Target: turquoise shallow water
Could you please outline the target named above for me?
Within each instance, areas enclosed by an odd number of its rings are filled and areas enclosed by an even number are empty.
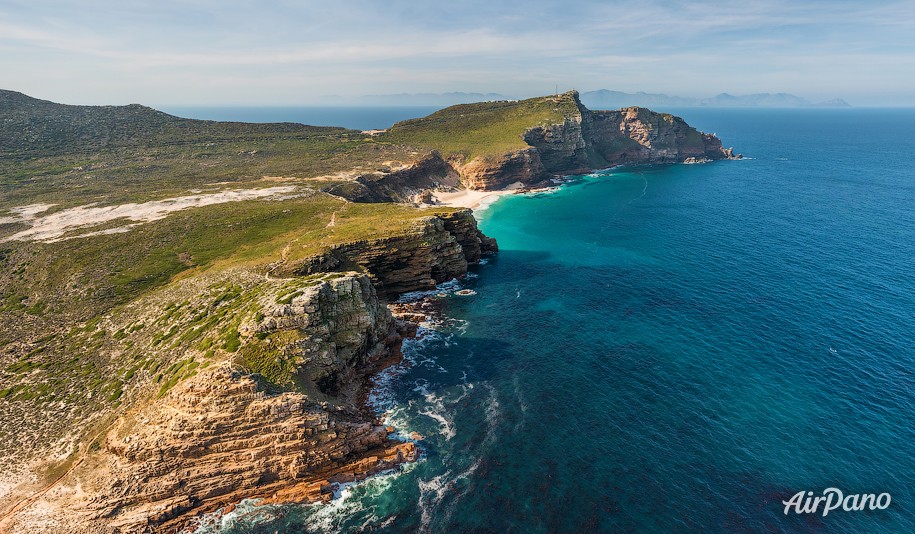
[[[346,489],[342,498],[327,506],[243,508],[227,519],[222,532],[356,530],[462,532],[915,532],[915,138],[911,134],[915,111],[863,110],[819,111],[683,110],[687,122],[720,136],[752,159],[707,164],[618,169],[581,177],[555,193],[503,198],[480,215],[484,231],[498,239],[502,251],[460,284],[478,294],[443,298],[449,323],[406,347],[411,365],[387,373],[377,399],[401,431],[422,433],[423,460],[407,470]],[[890,493],[893,501],[887,510],[785,516],[780,501],[803,489],[819,495],[831,485],[847,493]]]

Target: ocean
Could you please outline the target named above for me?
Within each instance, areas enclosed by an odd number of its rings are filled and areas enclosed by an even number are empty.
[[[175,106],[168,106],[160,108],[165,112],[179,117],[207,120],[264,123],[277,122],[295,122],[315,126],[336,126],[359,130],[385,129],[396,122],[412,118],[423,117],[442,108],[430,106],[398,106],[376,107],[357,106],[265,107],[246,107],[216,106],[205,107]]]
[[[250,501],[200,532],[428,531],[433,532],[915,532],[915,137],[911,133],[915,110],[790,110],[686,109],[679,112],[692,126],[717,134],[747,159],[706,164],[617,168],[578,177],[553,192],[504,197],[478,214],[483,231],[499,240],[500,252],[460,281],[442,286],[439,297],[446,320],[423,329],[423,338],[406,343],[406,363],[381,375],[373,399],[404,439],[417,431],[423,459],[405,468],[340,490],[339,498],[326,505],[255,507]],[[819,497],[829,487],[851,494],[890,494],[886,509],[798,513],[781,503],[804,491]],[[476,292],[468,297],[454,294],[460,287]]]

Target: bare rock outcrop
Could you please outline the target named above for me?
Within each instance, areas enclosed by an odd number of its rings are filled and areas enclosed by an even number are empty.
[[[347,386],[358,385],[362,368],[398,350],[403,328],[379,300],[369,277],[363,274],[348,273],[300,289],[284,297],[281,302],[265,306],[253,321],[241,324],[239,330],[247,344],[242,348],[241,355],[244,363],[245,356],[268,361],[255,363],[270,365],[275,374],[285,373],[290,383],[315,387],[324,394],[338,396],[347,392]],[[277,336],[273,334],[292,331],[295,335]],[[354,395],[350,394],[348,400],[355,403]]]
[[[585,171],[588,167],[588,154],[589,146],[585,133],[590,118],[585,113],[581,113],[576,116],[567,117],[563,123],[556,123],[544,126],[537,126],[527,130],[524,135],[524,140],[536,150],[543,164],[545,171],[552,173],[563,171],[570,172],[577,170]]]
[[[388,431],[363,403],[367,377],[383,363],[400,357],[400,344],[410,330],[381,303],[367,274],[344,273],[297,281],[279,280],[263,283],[260,310],[240,323],[242,342],[235,359],[214,364],[120,418],[67,481],[83,497],[70,500],[66,530],[77,532],[111,531],[116,532],[168,531],[192,516],[255,496],[277,502],[311,502],[331,499],[332,483],[358,480],[416,458],[415,444],[389,440]]]
[[[699,132],[680,118],[666,113],[657,113],[644,108],[632,107],[614,111],[590,111],[587,115],[588,121],[585,131],[589,141],[588,145],[598,161],[605,165],[641,163],[674,163],[683,162],[689,158],[709,160],[726,159],[733,156],[732,152],[725,151],[716,136]]]
[[[498,250],[497,242],[494,238],[486,236],[478,229],[476,220],[473,216],[471,210],[462,210],[437,216],[442,220],[444,229],[453,236],[462,249],[464,257],[469,264],[477,264],[483,255],[492,253]]]
[[[547,173],[542,161],[540,152],[533,147],[505,153],[499,156],[483,156],[477,157],[464,164],[464,157],[455,157],[450,160],[459,173],[462,184],[470,189],[489,190],[501,189],[517,181],[526,184],[539,182],[546,177]]]
[[[336,270],[353,269],[365,271],[370,275],[377,291],[384,297],[410,291],[432,289],[436,284],[465,274],[468,265],[478,262],[481,254],[496,251],[495,240],[485,236],[477,229],[476,222],[470,210],[461,210],[450,214],[431,216],[423,219],[406,234],[382,239],[360,241],[337,246],[323,253],[310,258],[300,265],[290,267],[295,274],[303,275]]]
[[[455,188],[460,185],[460,175],[449,163],[444,160],[438,151],[433,151],[412,164],[396,170],[384,169],[358,176],[354,182],[339,184],[329,187],[324,191],[356,202],[412,202],[426,191],[434,189],[446,189]]]
[[[583,172],[615,165],[640,164],[675,163],[687,161],[707,161],[737,158],[732,149],[724,149],[720,140],[714,135],[701,132],[690,126],[681,118],[670,114],[655,112],[645,108],[631,107],[613,111],[591,111],[581,104],[577,92],[573,91],[563,97],[573,99],[578,112],[575,116],[567,117],[564,123],[533,127],[525,132],[524,141],[537,150],[546,170],[553,174]]]
[[[268,396],[256,377],[218,365],[182,383],[108,436],[101,471],[106,477],[93,482],[102,486],[88,505],[90,524],[106,523],[115,531],[165,530],[170,525],[176,525],[190,513],[207,512],[245,498],[260,497],[283,501],[311,502],[331,499],[330,483],[356,481],[415,457],[414,444],[389,441],[384,426],[363,416],[331,411],[297,391]]]

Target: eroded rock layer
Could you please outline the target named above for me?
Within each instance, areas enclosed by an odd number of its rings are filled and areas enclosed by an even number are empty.
[[[527,183],[533,183],[542,179],[548,173],[541,160],[541,153],[535,148],[530,148],[509,152],[496,156],[482,156],[465,163],[463,158],[452,158],[451,160],[460,175],[462,184],[466,187],[473,189],[486,190],[494,190],[503,188],[516,182]]]
[[[700,132],[678,117],[638,107],[631,107],[613,111],[592,111],[582,104],[576,91],[548,98],[556,104],[564,103],[566,111],[563,121],[530,126],[520,137],[528,147],[503,152],[478,155],[469,159],[463,153],[445,154],[444,160],[437,150],[420,159],[407,170],[363,176],[354,183],[335,186],[330,192],[358,202],[405,201],[420,203],[425,199],[424,190],[455,187],[459,176],[460,186],[479,190],[499,190],[513,184],[532,185],[540,183],[555,175],[588,172],[617,165],[701,162],[739,157],[735,156],[732,149],[724,149],[717,136]]]
[[[414,444],[388,441],[385,428],[347,409],[332,410],[300,393],[290,392],[268,396],[257,378],[220,365],[178,385],[164,398],[109,435],[106,445],[105,485],[89,505],[92,523],[106,522],[115,530],[134,531],[149,527],[163,528],[190,512],[206,512],[251,496],[291,501],[313,501],[330,499],[330,483],[354,481],[414,458]]]
[[[338,246],[322,254],[309,258],[304,264],[290,267],[294,273],[300,275],[344,269],[360,269],[369,273],[378,292],[383,295],[388,296],[408,291],[432,289],[438,283],[465,274],[468,265],[479,261],[481,253],[496,251],[495,240],[484,235],[477,229],[476,222],[470,210],[461,210],[448,215],[431,216],[423,219],[408,234],[382,239],[361,241]]]
[[[411,164],[398,169],[384,168],[372,173],[360,174],[355,181],[336,185],[325,190],[330,193],[357,202],[413,202],[420,199],[424,191],[432,189],[446,189],[455,188],[460,185],[460,175],[449,163],[444,160],[439,152],[433,151]]]
[[[389,431],[365,404],[369,375],[398,360],[403,339],[415,334],[415,325],[395,318],[382,298],[399,292],[433,288],[436,282],[465,274],[468,265],[479,261],[481,254],[495,250],[495,241],[481,234],[469,209],[422,219],[420,224],[399,236],[353,243],[335,249],[284,277],[264,277],[245,271],[225,276],[233,291],[234,315],[226,315],[224,339],[237,339],[235,346],[177,381],[172,388],[155,381],[114,424],[89,443],[78,461],[49,491],[26,503],[33,510],[51,510],[43,518],[49,532],[174,532],[197,516],[254,496],[270,502],[311,502],[330,499],[334,483],[358,480],[416,458],[415,444],[388,439]],[[26,515],[11,516],[4,526],[25,533],[36,520]],[[173,358],[186,363],[201,356],[193,351]],[[189,295],[200,284],[187,280]]]
[[[567,117],[564,122],[530,128],[524,134],[524,141],[531,146],[543,170],[540,174],[518,173],[513,166],[496,161],[490,166],[479,164],[474,168],[475,173],[487,175],[488,181],[482,182],[462,175],[467,185],[472,188],[489,189],[501,187],[517,181],[528,184],[542,180],[551,174],[565,174],[590,171],[615,165],[696,162],[735,158],[733,149],[724,149],[720,140],[714,135],[701,132],[690,126],[681,118],[665,113],[658,113],[645,108],[632,107],[614,111],[591,111],[581,104],[576,91],[563,95],[574,100],[578,113]]]

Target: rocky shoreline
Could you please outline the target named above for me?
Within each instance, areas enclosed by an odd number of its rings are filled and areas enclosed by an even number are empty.
[[[564,176],[622,165],[693,163],[738,157],[714,136],[695,131],[679,118],[635,107],[616,111],[589,111],[573,92],[516,105],[546,105],[567,114],[560,122],[540,121],[509,146],[526,143],[526,148],[475,156],[384,145],[370,150],[409,150],[411,163],[378,165],[348,181],[336,180],[321,189],[350,203],[314,190],[312,201],[328,211],[302,211],[311,244],[321,243],[301,254],[287,254],[300,239],[292,238],[273,253],[216,270],[197,269],[193,254],[180,247],[175,256],[189,273],[174,276],[169,283],[85,320],[60,339],[85,340],[91,357],[120,363],[109,370],[116,378],[108,389],[101,389],[110,375],[90,383],[89,400],[106,408],[69,420],[48,409],[40,414],[72,432],[73,446],[60,445],[70,456],[37,460],[29,478],[8,483],[0,518],[0,529],[18,532],[179,532],[203,514],[228,510],[243,499],[258,498],[264,503],[319,502],[331,499],[336,484],[355,482],[417,459],[416,443],[392,438],[394,432],[366,402],[373,377],[402,360],[401,343],[416,334],[416,323],[427,319],[430,303],[389,305],[403,293],[435,290],[438,283],[466,275],[468,267],[499,248],[494,239],[481,234],[471,209],[414,210],[403,206],[384,212],[397,218],[399,210],[412,210],[410,221],[378,233],[369,222],[334,242],[321,239],[339,228],[340,211],[369,203],[430,204],[436,191],[453,191],[460,186],[481,191],[503,190],[509,185],[522,193],[554,188],[565,182]],[[48,347],[22,348],[23,357],[9,364],[8,373],[43,373],[48,364],[29,361]],[[267,227],[289,210],[258,219]],[[33,399],[11,387],[21,401]]]
[[[561,122],[530,127],[521,135],[526,147],[498,154],[483,155],[470,158],[462,154],[447,154],[434,150],[406,167],[395,170],[382,170],[358,177],[355,183],[330,187],[327,192],[357,202],[411,202],[418,205],[433,204],[436,194],[444,193],[442,204],[470,207],[453,193],[462,187],[471,191],[501,192],[510,189],[520,192],[548,187],[563,176],[588,173],[619,166],[681,163],[694,164],[743,157],[731,148],[724,148],[720,139],[715,135],[701,132],[690,126],[680,117],[639,107],[631,107],[618,110],[591,110],[582,104],[577,90],[553,97],[557,104],[566,103],[575,111]]]
[[[402,340],[415,335],[420,314],[404,305],[395,306],[396,317],[386,303],[404,292],[435,289],[436,284],[466,274],[468,265],[497,250],[495,241],[481,234],[469,209],[446,215],[429,217],[402,236],[351,243],[297,265],[282,265],[286,278],[238,276],[233,280],[241,292],[259,292],[256,306],[239,321],[240,356],[247,368],[264,361],[259,375],[246,372],[233,360],[205,368],[120,418],[89,450],[74,469],[36,500],[30,508],[52,511],[56,532],[179,532],[202,514],[224,509],[247,498],[261,498],[264,503],[328,501],[336,484],[357,481],[417,458],[415,443],[390,439],[391,431],[366,402],[373,375],[401,361]],[[18,513],[3,526],[17,532],[38,523],[38,518]],[[286,378],[299,385],[277,390]],[[269,367],[283,361],[285,368]]]

